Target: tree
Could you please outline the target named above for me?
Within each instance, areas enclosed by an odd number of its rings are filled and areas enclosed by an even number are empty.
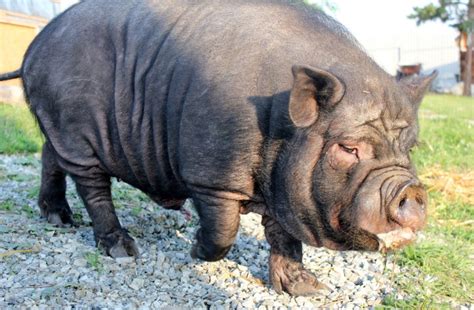
[[[415,19],[418,25],[428,21],[439,20],[445,23],[452,23],[449,25],[459,30],[461,37],[463,33],[467,33],[467,45],[466,60],[464,63],[464,77],[463,75],[464,86],[463,95],[467,96],[471,96],[472,62],[474,21],[474,0],[438,0],[438,4],[429,4],[423,7],[415,7],[413,14],[409,15],[408,18]]]
[[[337,6],[330,0],[303,0],[303,2],[318,9],[322,11],[327,12],[329,11],[334,13],[337,9]]]

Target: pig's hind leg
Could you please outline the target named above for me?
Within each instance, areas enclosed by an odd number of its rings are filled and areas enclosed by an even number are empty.
[[[41,186],[38,200],[41,216],[47,219],[49,223],[59,226],[63,226],[67,224],[75,225],[72,218],[72,212],[66,199],[66,174],[59,166],[53,149],[50,143],[46,142],[43,147],[42,152],[42,163]]]
[[[139,252],[134,240],[128,233],[126,229],[122,228],[115,212],[114,206],[112,202],[110,177],[107,175],[96,175],[94,181],[94,185],[86,184],[89,182],[84,182],[81,178],[75,177],[77,190],[86,207],[88,213],[92,221],[95,239],[98,247],[102,247],[106,250],[107,254],[115,258],[117,257],[138,256]]]

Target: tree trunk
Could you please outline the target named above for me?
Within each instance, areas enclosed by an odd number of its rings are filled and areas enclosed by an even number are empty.
[[[467,35],[467,51],[464,71],[465,73],[464,79],[464,83],[463,96],[471,96],[472,70],[472,61],[473,43],[474,39],[473,34],[473,28],[470,23],[468,29],[466,29]],[[474,0],[469,0],[468,11],[468,17],[469,21],[474,21]]]

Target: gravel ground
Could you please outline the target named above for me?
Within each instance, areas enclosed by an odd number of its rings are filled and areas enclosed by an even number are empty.
[[[265,240],[259,216],[252,214],[242,216],[240,232],[236,243],[225,259],[212,263],[202,262],[191,259],[189,253],[197,225],[197,218],[189,201],[184,207],[194,215],[189,219],[180,212],[165,210],[154,204],[144,195],[121,182],[114,182],[114,198],[120,220],[129,230],[138,243],[142,255],[138,260],[128,259],[114,260],[101,254],[95,247],[90,221],[69,181],[68,198],[76,219],[82,225],[78,228],[56,228],[40,219],[36,201],[39,185],[39,173],[40,165],[38,156],[0,156],[0,305],[1,309],[22,307],[34,309],[54,307],[105,308],[113,309],[128,308],[160,308],[168,306],[183,308],[289,308],[365,308],[380,304],[384,296],[393,291],[390,280],[392,274],[398,267],[388,258],[378,253],[336,252],[325,249],[304,247],[304,265],[331,289],[313,297],[291,297],[286,294],[278,295],[270,286],[268,280],[268,263],[269,247]]]

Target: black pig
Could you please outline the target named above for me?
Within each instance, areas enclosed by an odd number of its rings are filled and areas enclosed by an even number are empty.
[[[54,19],[37,37],[28,49],[21,69],[0,77],[6,79],[21,76],[28,102],[46,138],[42,155],[42,177],[39,204],[43,216],[56,225],[72,224],[71,212],[65,197],[65,175],[70,174],[92,220],[96,240],[113,257],[139,255],[135,242],[121,226],[112,205],[110,177],[116,177],[143,191],[164,208],[179,209],[187,197],[192,199],[201,218],[191,256],[210,261],[222,259],[233,243],[238,230],[240,213],[255,212],[262,214],[267,239],[271,246],[270,277],[275,289],[297,295],[314,293],[321,285],[313,275],[304,269],[302,263],[302,243],[336,249],[377,250],[400,246],[412,240],[414,232],[422,228],[426,217],[426,194],[415,173],[408,154],[418,138],[417,110],[424,93],[435,76],[397,81],[372,61],[344,27],[326,15],[296,2],[255,0],[218,1],[166,0],[90,0],[81,2]]]

